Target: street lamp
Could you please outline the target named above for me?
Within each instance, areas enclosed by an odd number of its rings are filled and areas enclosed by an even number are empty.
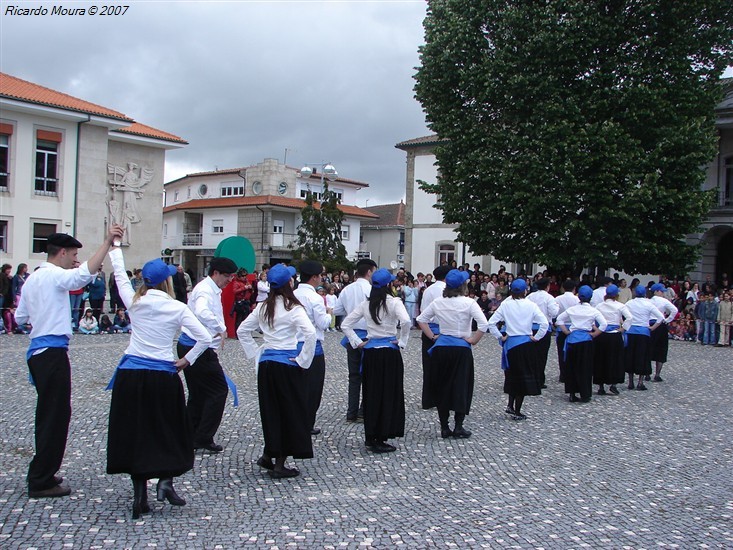
[[[300,169],[299,174],[302,178],[307,179],[313,175],[314,170],[310,165],[320,166],[321,169],[320,176],[321,185],[323,186],[324,178],[331,182],[335,181],[338,177],[338,173],[335,167],[329,163],[308,163]]]

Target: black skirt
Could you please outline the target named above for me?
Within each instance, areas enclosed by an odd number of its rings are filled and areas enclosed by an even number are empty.
[[[593,382],[596,384],[616,384],[623,383],[625,378],[624,365],[624,346],[623,335],[620,333],[603,333],[596,337],[594,344],[594,359]]]
[[[589,398],[592,393],[594,348],[594,341],[586,341],[573,344],[567,345],[567,354],[565,364],[565,393],[573,394],[579,393],[581,398]]]
[[[627,346],[625,349],[625,371],[630,374],[635,375],[650,375],[652,371],[651,366],[651,360],[650,337],[640,334],[627,334]]]
[[[431,399],[439,410],[450,410],[460,413],[469,414],[472,401],[474,386],[474,360],[471,348],[455,346],[441,346],[434,348],[430,361]]]
[[[404,436],[405,418],[404,391],[403,383],[404,375],[404,366],[400,351],[392,348],[373,348],[364,350],[362,364],[362,381],[365,437],[366,441],[374,440],[383,441],[391,438]]]
[[[107,453],[107,474],[125,473],[147,479],[177,477],[193,468],[194,453],[191,429],[187,413],[183,386],[178,374],[152,370],[122,369],[117,371],[114,383],[110,408]]]
[[[427,351],[436,343],[423,333],[421,335],[421,349],[422,365],[423,379],[421,397],[421,407],[424,409],[429,409],[435,407],[436,403],[433,398],[431,389],[432,385],[430,378],[431,371],[430,370],[431,355]]]
[[[292,366],[274,361],[264,361],[259,364],[258,375],[258,387],[259,405],[265,444],[264,453],[271,457],[284,457],[291,456],[298,459],[313,458],[311,432],[311,408],[309,404],[309,382],[307,372],[296,364]]]
[[[651,332],[651,361],[654,361],[663,363],[667,362],[669,342],[668,337],[669,329],[669,325],[663,322],[655,330]]]
[[[508,353],[509,368],[504,371],[505,376],[503,392],[512,396],[541,395],[541,388],[537,375],[538,371],[537,362],[537,354],[535,342],[529,342],[513,347]]]

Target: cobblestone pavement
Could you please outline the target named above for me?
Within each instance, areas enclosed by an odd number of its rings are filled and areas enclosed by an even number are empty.
[[[0,545],[4,548],[112,548],[153,547],[229,548],[238,546],[324,548],[363,546],[534,548],[733,548],[732,402],[733,354],[730,350],[672,341],[663,383],[649,383],[647,393],[623,389],[620,396],[595,396],[590,404],[568,403],[556,378],[557,364],[552,347],[548,372],[549,388],[539,397],[526,398],[524,409],[529,419],[520,423],[505,416],[498,344],[488,335],[476,348],[476,383],[473,408],[465,426],[474,432],[469,440],[440,439],[436,412],[419,409],[421,374],[418,332],[414,331],[405,358],[407,429],[394,454],[372,455],[363,446],[363,425],[345,423],[346,381],[345,351],[338,345],[340,334],[327,334],[327,380],[318,422],[324,433],[314,439],[315,459],[297,462],[301,477],[274,482],[254,464],[262,445],[253,369],[234,339],[226,342],[221,361],[240,388],[240,408],[233,409],[230,398],[217,439],[226,449],[219,455],[196,454],[195,469],[177,480],[177,488],[189,503],[183,508],[152,501],[152,513],[137,522],[130,519],[131,483],[127,477],[105,475],[106,429],[110,393],[103,390],[129,338],[123,335],[75,336],[70,346],[73,371],[73,415],[62,473],[74,490],[70,498],[29,500],[24,479],[33,450],[34,389],[28,385],[24,354],[28,338],[21,336],[0,337],[0,459]]]

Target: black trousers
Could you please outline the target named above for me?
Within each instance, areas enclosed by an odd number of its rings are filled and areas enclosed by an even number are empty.
[[[361,349],[356,349],[347,343],[348,388],[348,399],[347,418],[352,419],[356,419],[360,408],[360,403],[362,380],[361,368],[362,354]]]
[[[539,386],[544,386],[546,383],[546,376],[545,372],[552,338],[552,331],[549,330],[542,339],[535,343],[535,347],[537,352],[537,366],[538,370],[537,374]]]
[[[64,456],[71,414],[71,373],[67,350],[60,348],[48,348],[47,350],[31,357],[27,363],[38,393],[35,421],[35,441],[36,453],[30,464],[27,477],[29,491],[39,491],[55,487],[53,477],[60,468]]]
[[[188,389],[188,396],[187,409],[194,433],[193,440],[195,448],[213,443],[215,435],[221,422],[228,392],[228,388],[217,353],[209,347],[196,361],[183,370]],[[192,348],[178,343],[177,350],[179,358],[184,356]]]
[[[557,333],[556,341],[559,369],[559,382],[565,382],[565,366],[564,347],[565,341],[567,337],[564,332],[561,331]]]
[[[433,346],[435,342],[427,337],[424,333],[421,333],[421,350],[422,364],[423,380],[421,398],[421,407],[424,409],[429,409],[435,407],[436,403],[432,397],[432,384],[430,378],[431,370],[430,365],[431,357],[428,353],[428,350]]]
[[[308,391],[309,427],[312,429],[315,425],[316,416],[321,403],[322,396],[325,379],[325,355],[316,355],[314,358],[309,369],[306,370],[308,383]]]

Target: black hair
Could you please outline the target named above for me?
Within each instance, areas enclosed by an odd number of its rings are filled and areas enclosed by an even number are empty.
[[[549,281],[549,279],[545,278],[541,278],[535,282],[535,284],[538,290],[544,290],[548,287]]]
[[[268,296],[264,302],[262,310],[260,313],[261,316],[271,328],[274,326],[274,315],[277,299],[282,296],[286,311],[292,310],[295,306],[302,305],[301,303],[294,294],[290,284],[286,284],[277,288],[271,287]]]
[[[577,284],[576,282],[570,279],[568,279],[564,281],[562,285],[563,289],[567,292],[571,292],[576,288]]]
[[[379,325],[381,324],[379,315],[380,309],[386,312],[387,308],[386,304],[387,300],[387,296],[390,290],[390,285],[380,288],[372,287],[369,297],[369,311],[373,321]]]

